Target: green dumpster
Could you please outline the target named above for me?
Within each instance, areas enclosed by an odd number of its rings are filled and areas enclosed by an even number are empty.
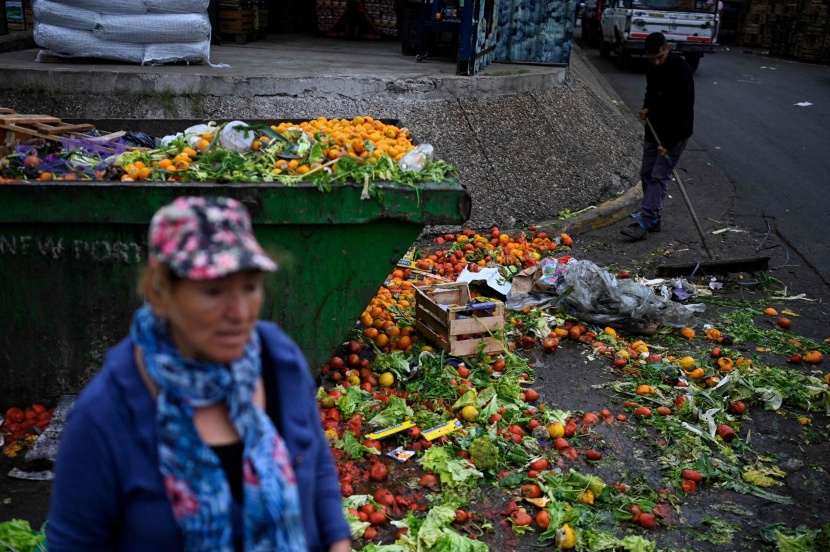
[[[140,268],[146,260],[146,231],[153,213],[180,195],[218,195],[239,198],[251,211],[257,238],[281,266],[279,272],[268,278],[262,318],[277,322],[300,344],[315,375],[351,328],[392,267],[427,225],[460,224],[470,216],[470,195],[456,180],[425,183],[418,194],[412,188],[392,183],[383,183],[383,201],[360,199],[361,185],[344,185],[324,194],[311,185],[285,186],[277,184],[209,184],[36,182],[0,185],[0,322],[0,408],[78,391],[100,367],[106,350],[127,334],[131,316],[140,303],[136,288]]]

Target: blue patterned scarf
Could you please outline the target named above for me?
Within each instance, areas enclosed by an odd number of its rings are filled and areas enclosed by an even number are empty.
[[[228,366],[205,363],[182,357],[164,326],[149,306],[145,305],[136,312],[131,328],[131,338],[142,349],[148,374],[159,386],[156,418],[160,469],[175,518],[183,531],[186,551],[210,551],[233,552],[231,508],[233,498],[218,457],[200,438],[192,422],[193,408],[224,402],[227,406],[230,419],[243,441],[243,489],[244,551],[306,551],[298,489],[285,444],[266,414],[251,401],[261,370],[260,341],[255,331],[242,356]]]

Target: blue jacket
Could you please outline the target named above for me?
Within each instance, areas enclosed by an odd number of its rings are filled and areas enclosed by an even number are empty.
[[[83,390],[70,411],[57,456],[47,532],[50,551],[128,551],[179,552],[183,550],[183,540],[164,489],[158,465],[155,418],[156,405],[139,374],[133,355],[133,342],[127,338],[108,351],[103,368]],[[276,372],[282,429],[281,433],[290,452],[301,495],[303,520],[309,551],[322,551],[338,540],[351,537],[342,512],[342,500],[336,469],[320,423],[319,409],[315,400],[315,387],[302,353],[294,342],[274,324],[259,322],[258,327],[264,355],[269,354]]]

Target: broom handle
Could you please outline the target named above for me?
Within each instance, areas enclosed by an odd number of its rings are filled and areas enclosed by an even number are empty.
[[[705,237],[705,234],[699,222],[690,200],[686,192],[675,166],[667,152],[665,157],[671,169],[680,190],[682,196],[687,206],[695,226],[699,234],[704,247],[710,259],[714,261],[715,257],[709,247]],[[662,147],[661,142],[647,116],[645,120],[659,147]]]

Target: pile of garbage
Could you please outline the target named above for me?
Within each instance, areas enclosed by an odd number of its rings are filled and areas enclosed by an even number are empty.
[[[407,129],[366,116],[345,120],[319,118],[298,123],[282,122],[270,125],[235,121],[194,125],[175,134],[157,138],[138,132],[103,133],[97,130],[60,139],[40,140],[36,138],[20,144],[0,162],[0,177],[6,180],[120,180],[124,182],[270,182],[291,185],[310,183],[324,191],[345,183],[363,183],[365,197],[375,196],[375,185],[380,182],[392,182],[415,187],[426,181],[440,181],[457,176],[455,169],[444,162],[433,158],[433,148],[428,144],[415,145]],[[103,142],[107,136],[118,136]]]

